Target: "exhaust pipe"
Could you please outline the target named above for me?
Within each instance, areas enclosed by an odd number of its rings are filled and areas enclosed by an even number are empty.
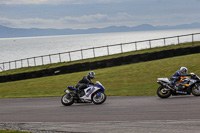
[[[171,88],[168,84],[164,83],[161,81],[157,81],[157,83],[165,87],[170,90],[174,88]]]

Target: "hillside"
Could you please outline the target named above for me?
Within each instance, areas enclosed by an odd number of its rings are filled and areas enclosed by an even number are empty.
[[[196,28],[200,28],[200,23],[196,22],[197,23],[185,24],[173,26],[167,26],[169,25],[161,26],[153,26],[149,24],[144,24],[133,27],[121,26],[112,26],[103,28],[99,28],[81,29],[41,29],[35,28],[27,29],[17,28],[13,28],[2,26],[0,24],[0,38],[4,38],[21,37],[25,37],[40,36],[44,36],[61,35],[65,35],[80,34],[84,34],[101,33],[120,32],[140,31],[158,30],[177,29],[187,29]]]
[[[200,54],[193,54],[191,55],[182,56],[176,57],[163,59],[152,61],[138,63],[107,68],[101,69],[96,69],[92,70],[96,73],[96,80],[100,81],[104,85],[106,89],[106,94],[110,96],[117,96],[121,95],[122,96],[155,95],[157,87],[160,86],[156,82],[157,78],[162,77],[170,77],[177,70],[182,66],[188,67],[189,73],[193,72],[198,75],[200,75],[200,61],[199,63]],[[64,93],[64,89],[69,85],[74,85],[84,76],[89,72],[84,70],[83,72],[79,72],[75,73],[59,75],[33,79],[12,82],[0,83],[0,98],[19,97],[43,97],[56,96],[61,97]]]

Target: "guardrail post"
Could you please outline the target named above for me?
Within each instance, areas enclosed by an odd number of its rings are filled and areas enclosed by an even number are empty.
[[[177,36],[178,42],[179,45],[179,36]]]
[[[5,67],[3,62],[3,70],[5,70]]]
[[[81,48],[81,57],[83,61],[83,50]]]
[[[93,53],[95,59],[95,48],[93,46]]]
[[[121,46],[121,53],[123,53],[122,43]]]
[[[12,62],[9,62],[9,71],[11,68],[11,64],[10,63]]]
[[[34,56],[34,64],[36,67],[36,61]]]
[[[59,60],[61,63],[61,56],[59,52]]]
[[[43,55],[42,57],[41,55],[42,65],[44,65]]]
[[[29,59],[27,57],[27,61],[28,67],[30,66],[29,63]]]
[[[137,42],[135,42],[135,49],[137,52]]]
[[[151,40],[149,40],[149,45],[151,49]]]
[[[15,60],[15,70],[17,68],[17,64]]]
[[[164,40],[164,46],[166,46],[166,42],[165,38],[163,38]]]
[[[194,44],[194,34],[192,34],[192,44]]]
[[[21,59],[21,67],[23,67],[23,59]]]
[[[107,44],[107,52],[109,56],[109,46]]]
[[[52,60],[51,62],[51,55],[49,55],[49,60],[51,65]]]
[[[69,51],[69,58],[71,62],[71,56]]]

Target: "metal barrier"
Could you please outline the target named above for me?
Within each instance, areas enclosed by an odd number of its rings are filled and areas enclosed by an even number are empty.
[[[78,50],[65,52],[61,53],[46,55],[22,59],[6,62],[0,63],[0,71],[4,71],[7,70],[20,68],[25,67],[36,66],[62,62],[69,62],[77,60],[81,60],[85,59],[98,57],[103,56],[116,54],[144,49],[158,47],[162,46],[173,45],[187,42],[191,42],[200,41],[200,33],[194,33],[192,34],[182,35],[170,37],[161,38],[148,40],[138,41],[126,43],[123,43],[111,45],[90,48]]]

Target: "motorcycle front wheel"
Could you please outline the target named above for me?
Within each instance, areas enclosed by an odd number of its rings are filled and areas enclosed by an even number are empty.
[[[191,90],[192,94],[195,96],[200,96],[200,84],[197,84],[193,86]]]
[[[162,86],[160,86],[157,90],[157,95],[161,98],[167,98],[171,96],[171,91],[170,90],[166,90],[166,88]]]
[[[93,94],[92,98],[92,102],[95,104],[101,104],[105,102],[106,98],[106,97],[105,93],[101,92],[100,91],[100,96],[98,92],[97,92]]]
[[[64,94],[61,99],[61,103],[65,106],[69,106],[73,104],[74,102],[73,96],[70,94]]]

